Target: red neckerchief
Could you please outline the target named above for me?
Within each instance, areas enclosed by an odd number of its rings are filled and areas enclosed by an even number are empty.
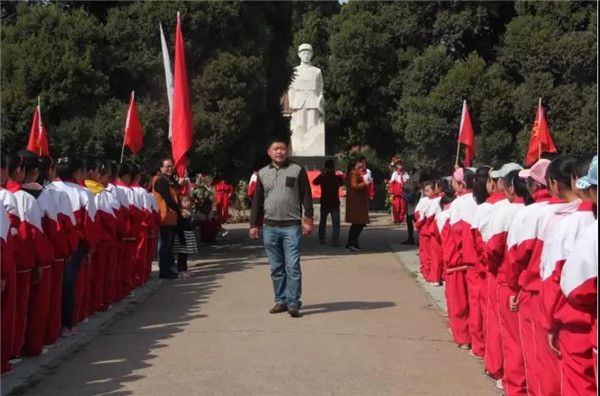
[[[487,198],[485,202],[492,204],[496,203],[506,198],[506,194],[503,192],[495,192]]]
[[[57,180],[60,180],[64,182],[69,182],[74,184],[78,184],[79,186],[79,183],[75,180],[77,179],[71,178],[67,178],[63,180],[59,179]]]
[[[555,197],[553,195],[549,201],[549,204],[562,204],[567,203],[567,201],[558,197]]]
[[[525,203],[525,199],[522,197],[517,197],[513,202],[513,204],[523,204]]]
[[[542,189],[537,191],[533,194],[533,196],[534,202],[538,203],[539,202],[546,202],[550,201],[552,197],[549,193],[547,189]]]
[[[131,187],[140,187],[142,186],[138,183],[134,183],[129,186]]]
[[[87,188],[86,183],[85,185],[85,180],[83,180],[79,182],[75,182],[80,186],[86,188]]]
[[[443,208],[443,212],[444,211],[450,208],[451,204],[451,202],[446,204],[445,204]]]
[[[129,188],[131,187],[127,185],[122,182],[123,181],[118,180],[113,183],[117,186],[125,187]]]
[[[14,193],[22,189],[22,185],[20,183],[10,180],[9,179],[6,183],[6,190],[7,190],[12,193]]]
[[[577,209],[577,211],[584,212],[590,212],[594,210],[594,203],[591,201],[583,201],[579,206]]]
[[[465,190],[460,193],[457,193],[456,196],[457,198],[464,195],[471,193],[472,193],[472,190]]]

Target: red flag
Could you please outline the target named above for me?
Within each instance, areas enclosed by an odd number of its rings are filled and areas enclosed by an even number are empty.
[[[124,145],[128,146],[131,152],[134,153],[138,152],[143,146],[143,137],[142,128],[136,106],[134,98],[134,92],[132,91],[128,110],[126,120],[124,131],[125,136],[124,139]]]
[[[34,112],[27,149],[33,152],[38,155],[49,156],[49,148],[48,143],[47,132],[45,126],[42,121],[40,108],[39,104]]]
[[[466,146],[465,157],[463,164],[464,167],[469,167],[473,158],[475,157],[475,144],[474,131],[472,125],[470,115],[467,106],[466,100],[464,100],[463,105],[461,120],[458,139],[458,144],[462,143]]]
[[[533,127],[529,146],[525,162],[526,166],[530,166],[541,158],[542,153],[556,153],[557,150],[551,137],[546,120],[544,109],[540,98]]]
[[[172,150],[173,158],[177,172],[180,177],[184,177],[186,162],[186,158],[185,154],[192,145],[193,139],[191,106],[190,101],[184,49],[184,42],[181,29],[180,17],[178,12],[177,17],[174,70],[174,88],[172,118]]]

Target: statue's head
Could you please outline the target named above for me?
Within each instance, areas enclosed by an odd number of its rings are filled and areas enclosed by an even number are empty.
[[[313,50],[311,45],[309,44],[304,43],[299,46],[298,51],[298,55],[301,60],[302,63],[310,64],[313,54]]]

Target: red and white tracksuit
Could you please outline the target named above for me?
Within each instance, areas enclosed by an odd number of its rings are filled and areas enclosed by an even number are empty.
[[[425,235],[423,227],[425,224],[425,213],[430,202],[428,197],[423,195],[418,202],[415,209],[414,218],[414,226],[419,235],[419,250],[420,272],[425,279],[429,271],[429,258],[428,241]]]
[[[522,348],[519,333],[519,325],[517,313],[510,310],[509,302],[510,296],[517,296],[508,286],[506,279],[508,235],[511,223],[517,218],[524,207],[524,200],[520,197],[511,203],[494,206],[490,214],[489,223],[485,246],[485,257],[489,272],[494,274],[497,282],[497,290],[489,290],[488,294],[496,292],[496,297],[503,362],[502,361],[503,373],[502,382],[504,390],[507,396],[527,396],[527,388]]]
[[[104,293],[106,298],[103,304],[108,307],[111,303],[119,301],[123,298],[123,267],[126,255],[128,242],[124,241],[128,236],[128,228],[130,213],[128,200],[124,190],[109,182],[106,188],[112,198],[110,202],[116,216],[117,228],[116,232],[112,241],[113,250],[110,255],[109,260],[110,264],[109,266],[112,270],[112,282],[105,284]]]
[[[132,184],[132,188],[135,194],[137,194],[138,201],[141,206],[141,212],[142,220],[138,232],[139,237],[136,254],[136,265],[135,286],[138,287],[144,284],[147,278],[147,262],[148,238],[153,220],[153,214],[149,196],[150,194],[142,187],[138,184]]]
[[[483,356],[483,340],[478,341],[480,329],[473,321],[471,301],[474,290],[471,286],[469,281],[475,268],[477,260],[471,228],[474,221],[474,216],[477,206],[471,191],[465,191],[457,196],[450,206],[450,225],[451,245],[446,247],[448,260],[445,278],[446,282],[446,291],[448,298],[450,323],[454,339],[457,344],[471,344],[473,353],[479,356]]]
[[[22,188],[32,191],[37,191],[39,194],[36,199],[43,216],[42,221],[42,227],[45,237],[46,246],[44,259],[40,263],[41,279],[31,285],[25,339],[21,354],[25,356],[36,356],[42,353],[47,328],[51,317],[50,312],[50,301],[54,284],[52,279],[54,262],[55,258],[68,256],[70,250],[66,236],[58,219],[59,212],[51,192],[37,183],[26,183]]]
[[[596,220],[581,232],[574,244],[573,248],[563,267],[560,280],[561,289],[569,304],[578,311],[578,316],[573,312],[573,319],[577,318],[582,319],[588,314],[591,321],[591,326],[588,341],[592,348],[592,358],[597,389],[598,382],[597,349],[597,296],[598,290],[597,286],[598,268],[598,221]],[[569,346],[565,352],[576,352],[575,356],[570,357],[569,365],[579,363],[583,366],[581,371],[577,373],[572,371],[573,367],[565,367],[563,373],[563,390],[571,389],[576,386],[586,392],[581,394],[587,394],[590,387],[588,378],[589,372],[588,353],[584,352],[587,348],[576,348],[577,352]],[[572,320],[573,324],[585,326],[584,322]],[[585,341],[579,339],[576,345],[581,346]]]
[[[77,279],[75,285],[75,301],[73,317],[73,322],[79,322],[85,319],[87,312],[87,299],[89,295],[88,285],[90,281],[90,272],[87,261],[87,253],[91,252],[95,249],[98,238],[98,225],[94,222],[96,214],[96,208],[94,196],[90,191],[79,184],[73,179],[66,180],[57,180],[50,184],[48,188],[64,192],[68,196],[76,223],[77,234],[71,236],[72,242],[75,246],[85,245],[85,254],[77,275]],[[77,237],[77,241],[73,240]]]
[[[1,352],[0,363],[1,373],[4,373],[12,369],[10,363],[14,321],[16,297],[16,290],[15,286],[16,280],[15,242],[15,236],[18,232],[18,217],[16,226],[12,224],[5,207],[2,201],[0,201],[0,249],[1,279],[4,285],[1,295],[1,326],[0,330],[1,334],[0,343]],[[11,194],[4,190],[3,194]]]
[[[449,258],[449,253],[451,254],[453,246],[450,230],[450,211],[451,203],[447,203],[442,209],[442,211],[437,214],[436,219],[437,235],[441,248],[442,273],[445,274],[448,266]],[[448,293],[448,288],[445,287],[445,292],[447,304],[447,308],[448,316],[450,317],[451,304],[449,301],[451,297]],[[444,274],[444,279],[446,278]]]
[[[119,181],[114,184],[126,195],[129,209],[129,215],[126,227],[127,231],[124,239],[125,243],[125,253],[122,261],[121,272],[121,290],[120,295],[122,299],[135,288],[136,261],[136,257],[143,219],[142,205],[137,194],[133,190],[132,188]]]
[[[75,320],[79,323],[83,321],[94,313],[92,306],[93,299],[92,294],[94,282],[93,276],[95,271],[94,268],[96,266],[93,257],[103,233],[101,222],[97,220],[97,210],[95,196],[85,185],[79,185],[79,192],[83,203],[91,205],[94,209],[94,213],[91,217],[88,210],[87,214],[89,218],[87,225],[86,236],[87,248],[85,258],[82,262],[77,278],[75,308]]]
[[[62,323],[61,319],[62,309],[63,274],[65,261],[70,258],[77,248],[79,236],[76,226],[76,221],[68,195],[66,193],[50,188],[45,188],[45,193],[49,193],[55,204],[58,211],[57,216],[57,220],[62,230],[62,235],[64,244],[62,249],[55,249],[51,277],[51,291],[49,305],[50,312],[44,338],[44,345],[53,345],[58,339],[61,333]]]
[[[426,244],[428,251],[427,257],[429,261],[428,265],[429,269],[423,276],[428,282],[439,283],[442,279],[442,251],[436,223],[436,215],[441,212],[442,208],[440,206],[441,195],[432,196],[424,214],[425,218],[425,223],[421,228],[420,235],[426,239]]]
[[[217,217],[221,223],[225,223],[229,218],[229,202],[230,196],[233,191],[232,186],[227,183],[223,180],[222,180],[215,184],[215,195],[216,203]]]
[[[253,173],[249,181],[248,187],[247,190],[247,197],[251,199],[252,199],[256,186],[256,185],[258,178],[256,171],[255,173]]]
[[[492,228],[493,213],[511,204],[510,203],[503,192],[497,192],[488,197],[486,201],[490,206],[485,205],[483,212],[487,214],[485,218],[479,216],[477,227],[477,236],[481,238],[476,240],[478,253],[483,264],[486,270],[486,289],[484,319],[485,348],[484,365],[490,376],[496,379],[503,379],[503,352],[500,325],[500,320],[498,310],[498,294],[497,296],[498,282],[497,278],[498,270],[496,265],[488,261],[485,253],[487,244],[496,231]]]
[[[18,241],[18,247],[16,253],[16,301],[15,318],[13,332],[13,340],[11,350],[11,356],[19,356],[25,343],[26,330],[29,313],[29,302],[32,284],[32,271],[42,266],[50,255],[48,251],[49,244],[43,231],[42,220],[43,214],[36,199],[30,194],[22,190],[22,186],[18,183],[9,180],[6,184],[7,190],[13,193],[16,198],[20,221],[17,237]]]
[[[92,311],[101,311],[107,309],[113,295],[108,296],[104,296],[104,292],[111,293],[111,287],[107,287],[107,283],[114,283],[114,266],[112,262],[114,258],[111,254],[111,249],[115,246],[118,223],[117,215],[114,209],[118,204],[112,194],[102,186],[99,191],[93,190],[95,194],[95,201],[97,209],[96,220],[99,233],[96,251],[92,260],[92,276],[93,280],[91,306]]]
[[[545,239],[541,262],[542,288],[540,294],[542,305],[541,325],[549,333],[556,333],[558,337],[558,342],[556,346],[561,352],[560,368],[561,372],[561,395],[596,395],[596,386],[590,339],[592,320],[592,313],[583,311],[575,308],[568,302],[560,287],[561,274],[567,258],[571,256],[575,241],[582,237],[582,232],[595,222],[592,202],[582,202],[578,200],[563,206],[558,210],[550,221],[547,227],[548,234]]]
[[[546,190],[540,190],[533,195],[535,203],[526,207],[522,222],[519,226],[517,231],[517,243],[509,251],[508,274],[508,284],[513,290],[518,292],[520,331],[523,347],[528,387],[529,394],[549,396],[560,394],[560,376],[557,356],[549,348],[547,342],[547,334],[541,325],[540,299],[539,294],[541,286],[540,263],[543,246],[544,231],[551,216],[565,203],[549,196]]]
[[[389,193],[393,196],[392,205],[392,210],[394,221],[394,223],[401,223],[405,221],[406,213],[406,204],[402,197],[403,195],[403,188],[404,184],[408,181],[409,177],[407,173],[403,171],[400,172],[396,171],[392,173],[389,184]]]

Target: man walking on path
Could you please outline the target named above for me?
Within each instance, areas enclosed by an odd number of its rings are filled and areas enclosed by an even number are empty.
[[[269,145],[268,154],[272,162],[258,172],[252,204],[249,235],[251,239],[259,239],[258,221],[264,213],[263,242],[270,265],[276,305],[268,312],[275,314],[287,311],[293,317],[298,317],[301,304],[301,296],[302,290],[300,261],[301,235],[311,235],[313,228],[313,211],[311,190],[306,170],[300,166],[288,160],[288,147],[285,141],[274,139]],[[305,216],[303,221],[303,208]]]
[[[314,179],[313,184],[321,187],[320,209],[319,238],[321,244],[325,244],[326,227],[328,215],[331,214],[333,230],[332,231],[332,244],[337,247],[339,243],[340,225],[340,210],[339,189],[344,183],[343,178],[335,173],[335,165],[333,160],[326,160],[325,167],[321,174]]]

